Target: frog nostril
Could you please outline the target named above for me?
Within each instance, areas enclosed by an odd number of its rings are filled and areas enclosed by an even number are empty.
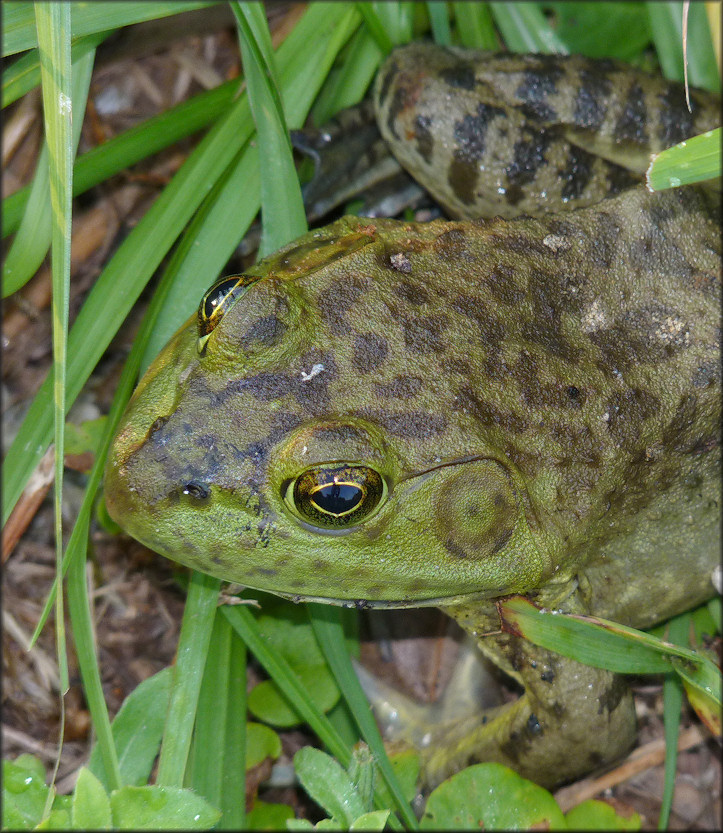
[[[210,488],[202,482],[193,480],[195,481],[190,481],[183,486],[182,493],[200,502],[204,502],[208,500],[211,494]]]

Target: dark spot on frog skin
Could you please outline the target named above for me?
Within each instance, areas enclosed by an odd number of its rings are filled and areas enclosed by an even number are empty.
[[[474,202],[476,184],[479,176],[478,161],[484,156],[487,127],[495,117],[504,117],[504,110],[481,102],[477,107],[476,115],[468,114],[454,124],[455,148],[448,172],[449,183],[456,196],[465,204]]]
[[[388,353],[388,346],[386,341],[383,337],[371,332],[357,334],[354,339],[353,348],[352,362],[356,370],[361,373],[367,373],[376,370],[383,364],[387,357]]]
[[[413,318],[403,317],[401,323],[404,334],[405,346],[409,349],[422,354],[441,353],[446,349],[442,336],[448,320],[446,315],[433,315],[431,316],[418,316]]]
[[[287,325],[275,315],[269,315],[260,318],[253,322],[242,336],[242,342],[256,342],[265,347],[270,347],[278,343],[282,338],[287,329]]]
[[[507,199],[510,204],[516,204],[519,200],[515,199],[515,194],[518,189],[532,181],[540,167],[546,163],[546,155],[551,139],[550,132],[542,128],[537,131],[524,130],[522,139],[515,142],[513,150],[513,161],[505,170],[509,182],[512,188],[508,188]]]
[[[528,70],[523,73],[523,79],[514,94],[522,104],[522,112],[529,118],[533,120],[551,121],[557,118],[556,110],[546,100],[557,92],[557,82],[564,77],[564,70],[547,57],[536,56],[535,64]]]
[[[617,141],[630,141],[640,144],[645,144],[648,140],[646,125],[647,119],[647,109],[643,91],[639,84],[633,83],[630,88],[624,104],[622,112],[614,128],[614,136]]]
[[[460,560],[468,558],[468,553],[457,544],[451,539],[447,539],[444,543],[445,549],[455,558]]]
[[[427,164],[431,164],[433,150],[434,148],[434,138],[430,129],[432,122],[431,116],[418,115],[415,119],[414,124],[414,131],[417,152],[420,156]]]
[[[381,81],[381,85],[379,93],[379,98],[382,103],[387,99],[392,82],[398,75],[399,68],[397,60],[391,59],[387,65],[386,64],[385,72]]]
[[[508,528],[501,533],[494,541],[489,554],[494,555],[503,550],[508,543],[512,536],[513,532],[513,528]]]
[[[540,680],[549,684],[553,683],[555,679],[555,672],[551,669],[547,669],[540,674]]]
[[[607,108],[607,100],[610,94],[612,84],[609,78],[597,68],[597,64],[591,64],[589,68],[581,70],[579,77],[580,85],[575,101],[573,120],[577,127],[594,131],[598,129],[603,122]]]
[[[397,77],[397,83],[389,106],[387,120],[387,127],[391,134],[399,141],[400,137],[396,129],[396,122],[399,114],[411,104],[412,94],[401,81],[403,76]],[[383,102],[388,97],[388,89],[386,94],[382,97]],[[386,76],[391,80],[390,76]]]
[[[507,306],[518,306],[522,301],[524,297],[524,293],[516,284],[516,279],[514,269],[503,264],[499,264],[487,275],[486,284],[491,294],[496,301]]]
[[[397,375],[389,383],[379,383],[375,384],[375,392],[378,397],[389,399],[407,399],[412,398],[417,395],[423,386],[423,382],[421,378],[415,376],[403,375]]]
[[[425,439],[441,433],[446,429],[448,422],[445,416],[431,414],[424,412],[412,412],[393,414],[366,409],[362,409],[358,415],[376,422],[395,436],[408,439]]]
[[[613,675],[611,683],[603,693],[599,696],[599,703],[598,714],[602,714],[605,710],[609,713],[614,711],[629,691],[628,686],[621,675]]]
[[[609,433],[620,447],[631,449],[637,447],[643,424],[648,419],[658,413],[661,406],[660,398],[638,387],[620,392],[615,392],[605,403],[606,412],[608,416],[607,425]]]
[[[715,384],[715,382],[720,380],[721,374],[721,369],[719,363],[712,361],[708,361],[698,366],[692,378],[692,383],[695,388],[705,388]]]
[[[455,89],[474,90],[476,83],[476,77],[474,65],[461,61],[457,60],[452,67],[442,69],[439,73],[440,79],[450,87]]]
[[[509,432],[520,433],[530,427],[530,423],[522,419],[512,412],[503,411],[491,402],[485,402],[479,399],[476,393],[470,387],[466,386],[458,390],[455,405],[455,411],[466,410],[483,426],[497,426]]]
[[[569,200],[579,198],[589,184],[593,171],[594,156],[586,151],[571,145],[569,149],[567,165],[560,174],[560,178],[565,183],[561,191],[561,195],[564,200]]]
[[[434,251],[440,257],[448,261],[453,260],[459,260],[470,263],[474,263],[476,259],[473,253],[470,252],[467,245],[468,237],[463,228],[453,228],[439,235],[434,242]]]
[[[404,280],[402,280],[392,286],[392,292],[414,306],[419,306],[429,302],[429,293],[418,283],[414,283]]]
[[[345,314],[369,288],[371,282],[370,278],[354,275],[340,280],[328,287],[316,297],[316,306],[321,316],[328,324],[333,335],[345,335],[348,329],[345,320]]]
[[[660,107],[660,119],[657,134],[662,147],[668,147],[678,143],[694,134],[693,124],[695,119],[684,104],[685,96],[683,88],[671,84],[659,95]],[[690,102],[695,112],[693,101]]]

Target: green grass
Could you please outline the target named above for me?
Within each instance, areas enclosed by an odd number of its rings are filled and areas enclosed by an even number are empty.
[[[650,61],[644,50],[653,50],[665,75],[682,80],[683,60],[680,38],[681,3],[540,4],[536,3],[313,3],[274,54],[259,5],[232,3],[248,76],[193,98],[73,160],[97,45],[119,27],[207,5],[202,3],[90,3],[60,4],[4,3],[3,54],[20,56],[3,74],[3,107],[30,91],[42,78],[48,149],[39,160],[34,183],[3,201],[3,236],[14,234],[3,270],[4,296],[20,290],[51,249],[53,278],[53,341],[56,372],[42,385],[7,455],[3,471],[3,519],[7,517],[51,441],[62,449],[64,417],[114,336],[159,266],[163,271],[122,376],[76,524],[58,568],[66,577],[68,603],[85,688],[104,768],[103,783],[109,791],[124,782],[101,688],[84,578],[89,526],[110,439],[140,370],[144,370],[174,330],[194,311],[198,299],[223,268],[261,207],[264,220],[263,251],[271,251],[305,230],[286,130],[301,127],[310,112],[322,121],[363,96],[379,63],[393,45],[430,33],[438,40],[482,48],[597,53],[614,39],[616,52],[635,62]],[[373,746],[379,743],[358,699],[344,735],[301,690],[293,673],[265,653],[255,617],[243,608],[223,609],[223,616],[213,616],[217,582],[198,576],[192,580],[187,614],[160,759],[158,783],[176,787],[190,783],[211,801],[224,800],[222,824],[232,827],[243,822],[242,771],[229,746],[219,762],[208,753],[223,735],[245,744],[237,726],[245,705],[232,695],[239,677],[223,673],[223,666],[247,644],[278,677],[280,687],[302,704],[304,718],[345,766],[351,761],[350,730]],[[204,134],[175,176],[105,265],[67,336],[70,199],[182,138],[203,129]],[[692,3],[687,67],[692,84],[720,89],[703,5]],[[353,702],[353,681],[329,634],[341,632],[340,612],[328,608],[313,619],[318,635]],[[389,765],[383,764],[383,776],[396,802],[391,825],[415,826]],[[214,675],[225,706],[210,715],[204,675]],[[567,25],[554,28],[544,10],[564,7]],[[57,90],[73,101],[73,122],[58,104]],[[674,159],[671,177],[697,161]],[[63,600],[57,587],[45,611]],[[218,796],[218,779],[233,785]],[[62,631],[59,635],[60,668],[64,668]],[[215,765],[216,780],[200,775]],[[194,736],[190,717],[200,709]],[[213,628],[221,629],[209,651]]]

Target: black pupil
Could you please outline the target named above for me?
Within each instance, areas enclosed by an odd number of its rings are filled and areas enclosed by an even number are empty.
[[[210,318],[218,307],[223,301],[226,296],[231,292],[238,282],[237,278],[225,281],[207,294],[204,304],[204,313],[206,318]]]
[[[361,489],[351,484],[343,484],[333,483],[317,489],[313,495],[313,502],[324,512],[335,515],[340,515],[356,507],[361,501],[363,494]]]

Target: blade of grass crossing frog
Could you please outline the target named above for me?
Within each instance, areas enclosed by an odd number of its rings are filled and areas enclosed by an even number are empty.
[[[52,217],[51,273],[52,278],[53,403],[55,451],[55,502],[56,573],[60,571],[62,563],[62,500],[66,359],[70,270],[70,253],[72,198],[72,95],[70,49],[70,8],[64,5],[37,3],[35,9],[38,42],[41,58],[44,124],[49,160],[49,177]],[[56,632],[61,696],[69,688],[65,641],[62,591],[59,584],[56,595]]]
[[[721,127],[717,129],[687,140],[654,156],[646,174],[647,184],[650,190],[657,191],[694,183],[721,176]]]
[[[141,2],[97,3],[72,3],[71,33],[73,38],[98,32],[177,14],[195,9],[211,6],[214,2],[196,2],[172,0],[165,2]],[[5,2],[3,6],[3,27],[2,42],[3,58],[37,46],[32,6],[25,2]]]
[[[163,786],[182,787],[197,709],[199,694],[216,612],[220,581],[207,575],[193,571],[191,575],[181,628],[174,669],[174,680],[159,760],[157,784]]]
[[[262,4],[232,2],[231,6],[237,21],[242,58],[246,74],[250,104],[257,130],[261,179],[262,241],[259,250],[259,258],[269,254],[307,231],[305,213],[282,103],[277,87],[275,64],[267,22]]]
[[[462,46],[484,50],[499,50],[500,45],[489,8],[489,4],[476,2],[456,2],[451,4],[455,15],[457,32]]]
[[[395,803],[396,808],[406,825],[411,829],[418,829],[416,817],[404,798],[402,791],[387,756],[379,730],[369,708],[368,700],[364,694],[351,664],[345,643],[340,610],[334,606],[309,603],[307,607],[314,632],[337,682],[359,726],[362,736],[370,748]],[[385,805],[379,804],[379,809],[386,809]]]
[[[70,333],[68,345],[67,402],[69,407],[131,307],[160,262],[205,196],[225,170],[248,134],[241,127],[250,123],[247,99],[242,97],[221,117],[195,149],[149,210],[121,245],[89,294]],[[317,89],[337,53],[356,27],[358,16],[351,5],[340,3],[318,3],[312,5],[280,48],[277,57],[283,86],[289,84],[289,107],[296,106],[295,95],[303,101],[305,89]],[[50,383],[47,379],[41,387],[6,457],[3,475],[3,518],[7,517],[51,439],[51,421],[49,415]],[[316,59],[314,64],[299,62],[300,44],[314,44]],[[294,126],[294,118],[290,116],[289,123]]]
[[[188,785],[217,808],[226,810],[217,827],[224,829],[243,827],[243,817],[239,818],[236,808],[243,808],[245,803],[245,735],[246,713],[245,653],[243,644],[233,631],[227,619],[217,609],[200,690],[189,768]]]
[[[514,596],[499,605],[503,626],[513,632],[518,632],[534,643],[555,651],[585,664],[604,668],[621,673],[664,673],[671,670],[670,661],[652,637],[637,631],[610,623],[611,629],[603,629],[591,622],[549,611],[541,611],[524,598]],[[676,653],[680,649],[669,649],[665,653]]]
[[[21,288],[33,276],[44,260],[51,242],[51,208],[48,189],[48,159],[46,142],[38,158],[35,175],[24,214],[3,266],[3,298]],[[68,186],[72,193],[72,160],[76,154],[81,131],[96,50],[88,50],[72,64],[71,98],[74,117],[71,124],[71,167]]]
[[[443,4],[428,1],[425,5],[428,13],[435,43],[441,46],[450,46],[452,42],[450,24],[448,15],[447,4]]]
[[[520,53],[533,52],[567,54],[568,50],[549,24],[537,3],[525,2],[512,3],[492,2],[489,5],[495,22],[503,37],[505,44],[511,51]]]
[[[231,104],[241,84],[241,79],[235,78],[209,91],[201,93],[157,115],[93,148],[76,159],[74,167],[73,195],[77,196],[114,175],[203,128],[223,114]],[[22,210],[28,198],[30,185],[4,198],[2,205],[2,233],[4,237],[16,230]]]
[[[677,741],[680,727],[681,711],[683,700],[683,689],[681,681],[676,674],[667,674],[663,686],[663,710],[664,733],[666,746],[664,787],[658,825],[658,829],[663,830],[667,829],[674,793],[676,774],[678,751]],[[690,615],[682,615],[670,620],[668,632],[668,639],[675,644],[687,644]]]

